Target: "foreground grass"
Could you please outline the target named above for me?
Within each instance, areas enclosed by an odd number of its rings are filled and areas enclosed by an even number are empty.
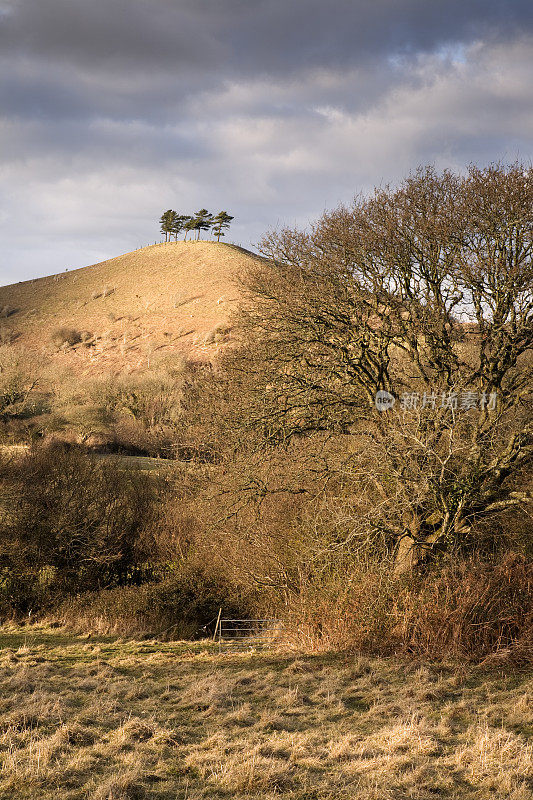
[[[404,798],[510,798],[520,800],[533,797],[533,754],[528,739],[533,733],[532,676],[391,662],[358,657],[255,654],[219,655],[209,644],[134,642],[108,637],[84,639],[54,628],[0,628],[0,799],[166,800],[178,798],[351,798],[369,800],[400,800]]]

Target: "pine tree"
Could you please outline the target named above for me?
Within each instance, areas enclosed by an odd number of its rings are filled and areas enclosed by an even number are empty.
[[[201,230],[208,230],[212,226],[213,222],[213,215],[207,211],[207,209],[203,208],[198,211],[193,219],[194,225],[194,229],[198,231],[197,241],[200,239]]]
[[[196,219],[191,216],[187,216],[183,225],[185,232],[184,241],[186,241],[189,230],[190,231],[196,230]]]
[[[183,230],[185,226],[185,222],[190,219],[190,216],[180,215],[176,213],[173,219],[171,232],[177,243],[178,234]]]
[[[172,231],[174,220],[177,215],[175,211],[171,209],[167,209],[162,215],[159,222],[161,226],[161,233],[165,233],[165,242],[168,242]]]
[[[223,231],[231,226],[230,224],[234,217],[229,215],[226,211],[220,211],[213,219],[213,234],[217,237],[217,241],[219,241],[221,236],[225,235]]]

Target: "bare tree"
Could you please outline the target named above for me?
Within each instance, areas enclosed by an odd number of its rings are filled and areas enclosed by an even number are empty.
[[[533,456],[532,375],[533,325],[533,172],[517,164],[470,169],[466,177],[420,168],[396,189],[386,188],[323,216],[310,232],[288,229],[266,235],[261,246],[266,261],[259,263],[243,278],[244,301],[236,325],[243,347],[227,356],[226,365],[241,403],[237,423],[261,431],[265,442],[275,444],[320,431],[338,432],[358,439],[358,464],[374,459],[372,478],[381,511],[362,525],[387,536],[400,570],[441,549],[466,543],[478,521],[505,509],[530,503],[532,494],[517,487]],[[389,393],[396,403],[387,411],[375,408],[378,391]]]

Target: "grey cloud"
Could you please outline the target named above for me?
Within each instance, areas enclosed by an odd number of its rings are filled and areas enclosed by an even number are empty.
[[[9,14],[0,17],[0,103],[5,112],[20,116],[60,118],[88,118],[102,115],[117,119],[140,119],[144,117],[163,123],[180,116],[184,104],[205,92],[223,91],[226,83],[256,80],[297,81],[308,86],[313,71],[352,71],[352,92],[341,95],[329,86],[330,102],[354,107],[370,100],[406,74],[397,64],[450,44],[469,43],[472,39],[508,37],[533,28],[533,5],[527,0],[449,0],[445,4],[418,0],[331,0],[327,3],[317,0],[160,0],[19,0],[8,2]],[[290,115],[291,106],[282,104],[270,111]],[[317,97],[324,92],[317,83],[313,88]]]
[[[432,50],[441,43],[507,35],[533,26],[533,8],[529,0],[449,0],[445,3],[425,0],[331,0],[327,3],[317,0],[180,0],[49,0],[20,0],[11,5],[10,13],[0,21],[0,45],[4,51],[22,52],[62,64],[84,64],[95,70],[104,69],[152,70],[167,69],[208,72],[215,67],[221,74],[234,74],[244,69],[254,74],[284,72],[316,65],[337,67],[379,57],[384,53]]]
[[[221,57],[220,46],[210,36],[208,30],[200,27],[196,18],[185,11],[158,0],[148,3],[143,0],[100,0],[45,0],[20,0],[11,6],[10,10],[0,22],[0,43],[2,50],[20,53],[62,64],[66,68],[72,64],[86,65],[92,70],[111,69],[119,67],[143,69],[184,65],[189,69],[202,64],[204,69],[209,68],[217,56]]]
[[[533,6],[521,0],[450,0],[446,4],[419,0],[333,0],[327,5],[317,0],[175,0],[0,0],[0,237],[0,279],[7,281],[86,264],[154,241],[162,207],[228,209],[236,218],[231,235],[247,247],[276,222],[304,223],[324,210],[384,180],[395,181],[419,163],[430,162],[460,170],[470,161],[529,158],[533,141],[533,105],[528,68],[533,51]]]

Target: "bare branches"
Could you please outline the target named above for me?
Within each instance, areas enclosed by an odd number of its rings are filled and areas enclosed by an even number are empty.
[[[264,260],[242,279],[245,299],[236,322],[242,348],[228,356],[226,365],[239,401],[238,423],[259,431],[269,445],[324,431],[355,435],[364,428],[373,443],[375,477],[385,497],[397,504],[380,503],[381,526],[397,539],[408,533],[425,550],[460,540],[476,519],[522,501],[511,493],[513,475],[531,461],[533,444],[531,426],[533,327],[533,174],[518,164],[506,167],[471,168],[466,178],[428,168],[418,170],[396,189],[385,188],[324,215],[309,232],[289,229],[267,235],[263,241]],[[373,399],[379,389],[397,396],[410,391],[429,397],[478,392],[498,399],[489,410],[486,403],[459,414],[454,404],[427,407],[425,413],[409,417],[404,412],[376,412]]]

